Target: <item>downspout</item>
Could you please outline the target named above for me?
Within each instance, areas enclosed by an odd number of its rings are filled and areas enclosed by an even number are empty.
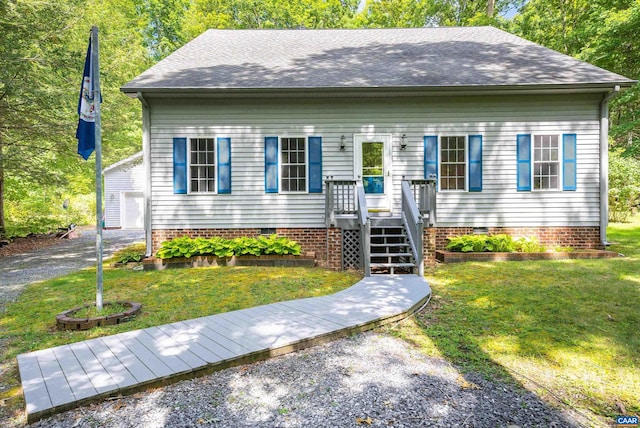
[[[152,207],[151,192],[151,174],[150,161],[151,153],[150,130],[151,121],[150,114],[149,105],[147,101],[143,96],[141,92],[137,92],[136,96],[141,101],[142,107],[142,127],[143,133],[142,137],[143,149],[143,164],[145,177],[144,198],[145,211],[144,212],[144,225],[146,248],[145,257],[151,257],[153,250],[151,227],[151,211]]]
[[[608,225],[608,194],[609,190],[608,181],[608,151],[609,147],[608,142],[609,120],[609,100],[616,96],[620,90],[620,85],[615,85],[611,92],[607,93],[603,98],[600,105],[600,236],[601,244],[605,247],[609,245],[607,238],[607,234],[606,230]]]

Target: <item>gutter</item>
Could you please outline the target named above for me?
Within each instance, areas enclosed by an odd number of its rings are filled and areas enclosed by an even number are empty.
[[[607,238],[607,232],[609,208],[608,199],[609,188],[608,183],[608,152],[609,146],[608,142],[609,122],[609,101],[619,93],[620,89],[620,85],[616,85],[611,91],[605,94],[600,104],[600,238],[601,244],[605,247],[609,245]]]
[[[147,101],[144,97],[141,92],[137,92],[136,97],[141,101],[142,107],[142,127],[143,133],[142,137],[143,153],[143,163],[145,179],[144,192],[144,225],[146,248],[145,257],[151,257],[153,250],[152,244],[151,221],[151,211],[152,207],[151,192],[151,173],[150,162],[151,152],[150,129],[151,122],[149,105]]]
[[[316,97],[329,98],[362,97],[366,98],[385,97],[462,96],[476,95],[480,96],[495,95],[552,94],[601,93],[610,89],[612,85],[618,85],[622,87],[630,87],[637,82],[631,80],[627,81],[618,81],[575,84],[531,84],[485,85],[436,86],[381,86],[377,85],[359,86],[333,86],[317,87],[313,86],[287,87],[201,87],[197,86],[169,87],[122,86],[119,91],[132,98],[136,98],[139,93],[143,92],[147,97],[230,98],[289,98],[296,97],[305,98]]]

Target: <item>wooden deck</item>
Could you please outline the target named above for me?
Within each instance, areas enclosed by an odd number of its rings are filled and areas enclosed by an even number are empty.
[[[413,275],[383,275],[365,278],[346,290],[327,296],[282,302],[133,331],[19,355],[17,357],[24,395],[28,422],[34,422],[48,415],[94,401],[216,371],[227,367],[276,356],[399,319],[412,312],[427,299],[431,291],[424,278]]]

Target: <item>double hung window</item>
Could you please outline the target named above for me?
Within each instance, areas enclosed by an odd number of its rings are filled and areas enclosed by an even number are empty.
[[[264,140],[264,146],[265,162],[264,166],[265,180],[265,193],[322,193],[323,189],[322,170],[322,137],[318,136],[300,137],[287,137],[267,136]]]
[[[190,138],[189,161],[190,192],[195,193],[215,193],[216,174],[215,155],[215,140],[212,138]]]
[[[516,139],[517,173],[517,191],[575,191],[577,187],[577,134],[519,134]]]
[[[283,137],[280,142],[281,172],[281,190],[284,192],[307,192],[307,167],[306,144],[306,139],[297,137]]]
[[[466,167],[467,163],[466,152],[466,136],[444,136],[440,138],[441,146],[440,179],[440,190],[466,190]]]
[[[533,149],[533,188],[536,190],[557,190],[559,186],[559,178],[560,164],[558,135],[535,135]]]
[[[482,156],[483,136],[478,134],[470,135],[446,135],[442,136],[430,135],[424,136],[424,178],[429,179],[435,177],[438,182],[439,191],[456,191],[481,192],[483,187],[483,173]]]
[[[173,190],[175,194],[204,193],[231,194],[231,141],[230,137],[200,138],[173,137]]]

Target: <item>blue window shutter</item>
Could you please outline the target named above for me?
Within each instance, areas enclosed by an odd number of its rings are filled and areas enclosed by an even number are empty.
[[[174,194],[187,194],[187,138],[173,138],[173,178]]]
[[[231,194],[231,138],[217,138],[218,168],[218,194]]]
[[[322,182],[322,137],[313,136],[308,138],[309,164],[309,193],[322,193],[323,189]]]
[[[265,193],[278,193],[278,137],[265,137]]]
[[[576,173],[577,165],[576,161],[577,159],[576,134],[563,134],[563,151],[562,149],[563,157],[563,168],[562,172],[563,180],[563,191],[573,191],[577,190],[577,177]]]
[[[517,191],[531,191],[531,134],[519,134],[517,137]]]
[[[469,192],[481,192],[483,184],[482,175],[483,174],[482,167],[482,135],[470,135],[469,138],[468,148],[469,152]]]
[[[434,174],[437,178],[438,166],[438,136],[424,136],[424,178],[428,179],[431,174]]]

